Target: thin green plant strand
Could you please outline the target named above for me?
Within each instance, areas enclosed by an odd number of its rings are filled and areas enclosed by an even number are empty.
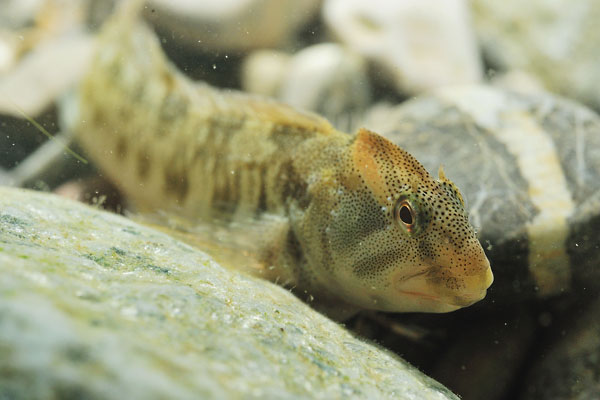
[[[88,161],[83,157],[78,154],[70,148],[61,140],[57,138],[50,133],[40,124],[32,118],[25,113],[20,107],[13,103],[13,105],[22,116],[42,133],[46,136],[51,140],[54,140],[60,143],[63,147],[65,151],[84,164],[88,164]]]

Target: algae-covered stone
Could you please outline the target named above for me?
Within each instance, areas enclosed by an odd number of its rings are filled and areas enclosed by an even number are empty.
[[[22,190],[0,188],[0,398],[20,399],[39,398],[336,398],[346,397],[381,398],[457,399],[453,394],[400,359],[359,340],[339,326],[311,309],[285,290],[268,282],[223,269],[203,253],[168,236],[123,218],[54,196]]]

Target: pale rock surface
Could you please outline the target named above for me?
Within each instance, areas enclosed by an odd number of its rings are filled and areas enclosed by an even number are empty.
[[[17,60],[18,56],[19,43],[18,45],[18,35],[14,32],[2,30],[0,28],[0,77],[4,74],[11,70]]]
[[[567,0],[531,0],[526,2],[515,0],[500,1],[494,0],[471,0],[474,24],[484,52],[491,62],[501,68],[510,69],[521,69],[535,75],[549,89],[564,95],[575,98],[596,108],[600,108],[600,30],[600,2],[596,0],[582,0],[574,2]]]
[[[490,76],[490,82],[493,86],[504,89],[526,94],[542,94],[548,92],[543,83],[535,76],[522,70],[511,70],[501,73],[495,73]]]
[[[363,58],[339,45],[332,43],[323,43],[305,48],[293,57],[278,96],[281,100],[295,107],[314,111],[324,116],[340,129],[347,131],[352,124],[352,119],[358,115],[362,115],[370,103],[370,87],[367,72],[367,67]]]
[[[323,9],[324,20],[335,36],[352,49],[366,57],[388,74],[399,92],[412,94],[444,85],[479,82],[482,77],[482,69],[474,35],[471,31],[468,6],[464,0],[398,0],[394,1],[380,0],[365,1],[357,0],[326,0]]]
[[[22,27],[31,22],[34,18],[37,11],[42,7],[44,0],[0,0],[0,27],[4,28],[13,29]]]
[[[0,114],[22,117],[18,108],[34,118],[56,101],[58,97],[75,84],[86,69],[92,53],[92,39],[87,30],[88,17],[93,13],[92,1],[88,0],[28,0],[22,1],[0,0]],[[101,0],[93,4],[104,4],[109,0]]]
[[[204,50],[243,51],[264,47],[278,47],[288,43],[300,27],[314,16],[318,10],[321,0],[231,0],[209,1],[185,0],[150,0],[146,9],[146,16],[158,26],[188,45]]]
[[[400,359],[358,339],[296,298],[289,292],[271,283],[223,269],[203,253],[168,236],[119,216],[100,211],[53,195],[0,187],[0,398],[17,399],[46,398],[126,399],[268,398],[353,398],[458,399],[453,394]]]
[[[264,49],[254,51],[247,56],[243,62],[241,73],[241,81],[242,89],[247,92],[270,97],[277,97],[291,60],[292,56],[284,52],[275,50]]]
[[[250,92],[273,97],[297,108],[316,112],[331,121],[338,129],[347,130],[355,123],[356,118],[364,113],[371,101],[370,88],[366,63],[362,57],[341,45],[333,43],[323,43],[310,46],[291,56],[275,51],[258,51],[250,56],[243,67],[243,89]]]
[[[43,42],[25,56],[9,71],[5,74],[0,76],[0,113],[21,117],[20,109],[30,116],[36,116],[56,101],[58,97],[76,84],[86,71],[93,53],[93,40],[88,34],[81,32],[73,32]]]

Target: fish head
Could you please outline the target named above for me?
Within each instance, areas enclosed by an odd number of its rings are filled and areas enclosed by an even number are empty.
[[[348,162],[351,166],[336,204],[333,218],[329,220],[327,239],[331,253],[335,280],[345,301],[363,308],[395,312],[449,312],[472,304],[484,298],[494,279],[489,262],[469,222],[462,196],[454,184],[448,180],[440,167],[439,179],[434,179],[414,157],[382,136],[362,129],[350,145]]]

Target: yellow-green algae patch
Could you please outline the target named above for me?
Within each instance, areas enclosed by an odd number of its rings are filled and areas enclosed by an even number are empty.
[[[285,290],[268,282],[242,275],[222,268],[203,253],[166,235],[123,218],[54,196],[35,192],[0,187],[0,398],[129,398],[324,398],[356,397],[360,398],[457,399],[451,392],[398,358],[356,338],[339,326],[311,309]]]

